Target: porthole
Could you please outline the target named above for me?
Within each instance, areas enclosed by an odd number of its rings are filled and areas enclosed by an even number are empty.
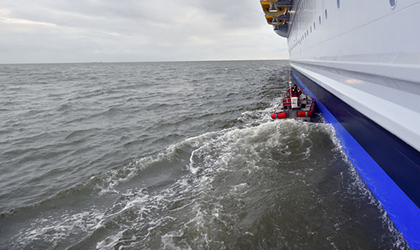
[[[337,0],[337,8],[340,8],[340,0]]]
[[[394,9],[396,6],[396,0],[390,0],[390,4],[392,9]]]

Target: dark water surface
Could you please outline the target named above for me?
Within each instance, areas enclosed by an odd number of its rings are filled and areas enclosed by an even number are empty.
[[[0,249],[408,249],[407,244],[388,218],[378,202],[372,196],[343,153],[331,125],[323,123],[304,123],[291,120],[271,121],[270,114],[290,78],[289,61],[236,61],[232,62],[201,62],[11,65],[0,65]]]

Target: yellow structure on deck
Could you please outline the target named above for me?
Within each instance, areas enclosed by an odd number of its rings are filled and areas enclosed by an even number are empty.
[[[289,8],[291,7],[292,1],[286,1],[270,0],[268,1],[260,1],[263,10],[268,24],[272,25],[276,27],[281,25],[285,25],[289,18]]]

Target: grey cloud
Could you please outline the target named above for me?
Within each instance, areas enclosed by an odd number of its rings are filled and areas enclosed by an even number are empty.
[[[240,59],[279,58],[287,56],[286,41],[275,34],[265,21],[258,0],[235,0],[231,1],[219,0],[206,1],[202,0],[193,1],[187,0],[168,1],[134,0],[115,1],[111,0],[89,0],[85,1],[55,0],[5,0],[4,4],[0,7],[0,28],[4,31],[0,43],[0,63],[15,62],[112,61],[206,60],[211,59]]]

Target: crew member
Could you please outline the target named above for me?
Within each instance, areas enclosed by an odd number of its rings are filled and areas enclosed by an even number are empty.
[[[294,86],[292,88],[292,97],[299,97],[302,93],[300,89],[298,88],[296,84],[294,84]]]

